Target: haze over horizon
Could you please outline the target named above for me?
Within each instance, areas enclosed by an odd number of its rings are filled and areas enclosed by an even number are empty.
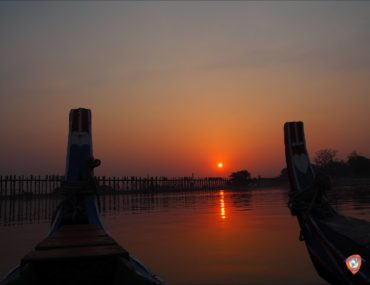
[[[308,147],[312,157],[318,149],[331,148],[339,150],[339,158],[344,159],[353,150],[370,157],[370,132],[368,127],[370,103],[370,2],[263,2],[180,1],[98,2],[0,2],[0,117],[1,123],[0,174],[64,174],[69,109],[83,107],[92,109],[94,155],[102,160],[102,165],[96,170],[97,175],[190,176],[227,176],[233,171],[247,168],[254,176],[277,177],[285,164],[283,134],[283,124],[287,121],[304,120]],[[217,169],[217,162],[223,162],[223,171]]]

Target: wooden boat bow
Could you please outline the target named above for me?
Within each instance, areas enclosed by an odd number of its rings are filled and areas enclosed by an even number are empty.
[[[303,122],[289,122],[284,125],[285,154],[291,189],[290,198],[288,205],[292,212],[297,218],[301,230],[300,240],[304,240],[309,254],[318,274],[331,284],[370,284],[370,222],[344,216],[339,213],[331,205],[325,194],[330,188],[330,181],[327,176],[315,172],[310,162],[306,144]],[[346,262],[352,255],[360,259],[358,271],[351,271]]]
[[[107,284],[122,285],[126,284],[159,285],[165,285],[160,278],[153,274],[110,236],[100,217],[97,196],[97,183],[94,177],[94,168],[100,165],[100,160],[93,158],[91,127],[91,111],[87,109],[72,109],[69,116],[69,131],[67,151],[65,181],[61,184],[60,193],[65,197],[54,213],[50,230],[46,238],[36,245],[34,249],[23,258],[19,267],[7,275],[0,283],[2,285],[33,284],[38,285],[63,284],[94,285]]]

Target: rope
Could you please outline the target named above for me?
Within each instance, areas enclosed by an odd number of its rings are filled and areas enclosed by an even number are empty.
[[[86,167],[89,169],[90,175],[86,177],[79,181],[65,181],[61,184],[60,192],[64,197],[63,201],[58,205],[53,215],[52,222],[55,220],[55,216],[59,209],[63,208],[64,214],[63,212],[64,217],[68,217],[70,223],[74,224],[77,223],[83,223],[87,218],[85,211],[84,199],[85,195],[96,195],[98,203],[98,208],[100,211],[100,200],[98,196],[98,183],[96,179],[92,176],[92,169],[100,165],[100,160],[91,158],[92,159],[87,160],[85,165],[81,165],[81,170]]]
[[[92,178],[86,181],[78,181],[74,182],[66,181],[62,183],[61,190],[61,194],[66,197],[60,202],[55,211],[53,215],[52,222],[54,221],[55,216],[59,209],[63,208],[65,217],[69,216],[70,222],[68,223],[76,224],[81,223],[81,220],[86,220],[84,201],[84,195],[96,195],[98,203],[98,208],[100,211],[100,200],[98,197],[98,187],[97,182],[95,178]]]
[[[328,201],[326,197],[326,192],[331,189],[331,185],[329,177],[319,172],[316,176],[314,181],[311,185],[304,189],[300,191],[293,192],[290,194],[290,198],[288,203],[288,207],[293,211],[297,210],[299,211],[306,210],[306,214],[309,214],[313,208],[320,206],[325,206],[329,205]]]
[[[288,206],[291,210],[294,216],[296,212],[303,212],[304,216],[308,215],[312,210],[315,204],[316,199],[319,191],[319,190],[314,184],[309,187],[308,187],[303,190],[294,192],[290,194],[289,203],[288,201]]]
[[[297,215],[297,212],[303,216],[303,223],[305,223],[307,219],[313,210],[321,210],[315,212],[320,216],[325,217],[333,214],[333,210],[331,208],[328,200],[326,196],[326,191],[330,189],[331,187],[329,178],[323,174],[319,173],[315,178],[315,181],[308,187],[300,191],[293,192],[289,194],[288,208],[290,208],[292,215]],[[301,229],[299,236],[299,240],[302,241],[304,240],[304,235]]]

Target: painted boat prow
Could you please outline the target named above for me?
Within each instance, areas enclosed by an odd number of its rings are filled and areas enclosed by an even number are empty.
[[[60,192],[65,196],[63,200],[56,210],[47,237],[38,244],[34,249],[23,258],[20,265],[16,267],[0,281],[0,285],[16,285],[27,284],[31,285],[62,284],[83,284],[96,285],[100,284],[129,285],[133,284],[152,285],[165,285],[164,281],[149,271],[140,261],[133,257],[112,238],[104,225],[99,213],[97,183],[94,177],[94,167],[100,165],[100,161],[93,157],[91,126],[91,113],[89,109],[80,108],[70,110],[65,180],[62,184]]]
[[[65,180],[62,186],[64,190],[66,197],[76,195],[80,195],[82,200],[81,206],[86,213],[89,224],[94,224],[107,231],[99,213],[96,196],[97,194],[97,184],[94,177],[94,168],[100,165],[100,160],[94,158],[93,153],[91,109],[79,108],[77,109],[71,109],[69,115],[69,125],[67,149],[66,161]],[[67,208],[63,203],[55,213],[51,228],[47,236],[49,236],[60,228],[63,224],[63,220],[66,214]],[[81,190],[85,193],[78,194]]]
[[[70,182],[77,181],[84,181],[89,179],[94,176],[93,168],[88,168],[87,161],[93,159],[93,150],[91,126],[91,113],[90,109],[80,108],[78,109],[71,109],[69,116],[69,127],[66,162],[65,180]]]
[[[284,128],[285,152],[288,171],[289,176],[291,184],[291,190],[299,192],[304,190],[310,187],[314,184],[315,180],[315,174],[312,166],[310,162],[309,155],[307,149],[304,131],[304,126],[303,122],[299,121],[300,122],[289,122],[285,123]]]
[[[305,242],[309,255],[318,274],[324,279],[332,284],[360,285],[370,284],[370,266],[369,262],[364,262],[361,268],[356,275],[351,273],[346,264],[346,259],[355,254],[360,254],[365,260],[370,259],[370,222],[343,216],[331,205],[325,193],[330,189],[330,180],[325,174],[319,173],[315,174],[308,155],[304,131],[304,127],[302,122],[289,122],[284,125],[284,130],[285,150],[288,173],[291,187],[290,196],[288,205],[291,210],[292,214],[296,216],[300,227],[300,240]]]

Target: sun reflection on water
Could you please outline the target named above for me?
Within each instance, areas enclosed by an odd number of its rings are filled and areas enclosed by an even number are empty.
[[[224,197],[224,190],[220,190],[219,194],[220,196],[220,214],[222,219],[225,220],[226,218],[225,204]]]

